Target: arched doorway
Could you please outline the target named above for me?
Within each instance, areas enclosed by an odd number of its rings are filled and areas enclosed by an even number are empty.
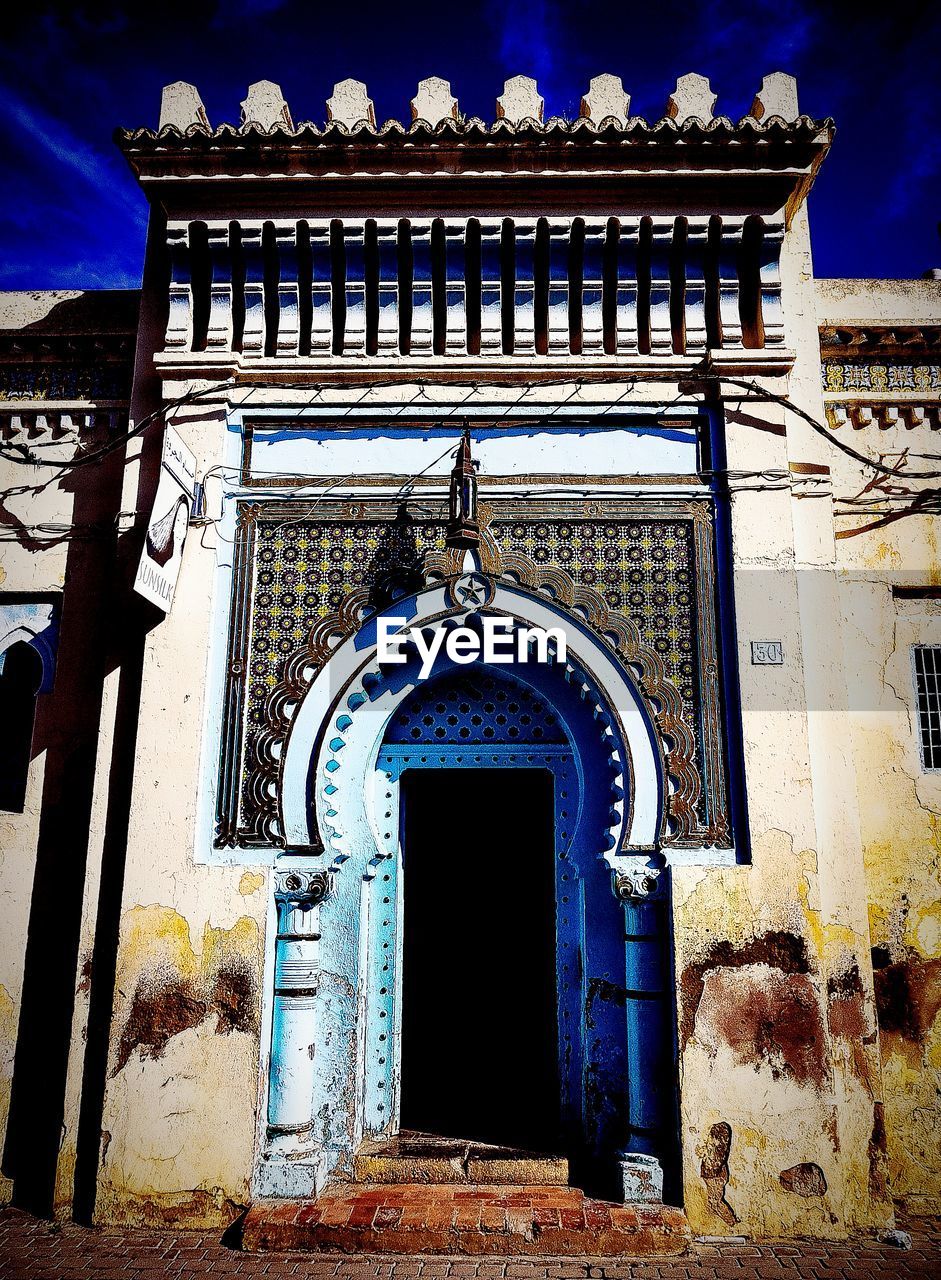
[[[484,607],[457,609],[453,583],[444,583],[397,602],[388,612],[419,627],[456,619],[471,626],[489,609],[519,628],[564,620],[569,641],[566,661],[469,668],[445,660],[422,682],[417,658],[392,668],[376,662],[377,615],[364,617],[359,630],[339,643],[291,713],[291,725],[280,770],[282,819],[288,847],[278,866],[278,918],[265,1130],[257,1186],[261,1194],[302,1194],[347,1167],[364,1137],[397,1133],[403,1106],[408,1120],[410,1054],[434,1047],[409,1033],[408,984],[409,874],[441,912],[474,880],[477,926],[438,933],[465,967],[494,938],[495,901],[511,900],[498,931],[506,937],[514,911],[542,924],[543,959],[529,968],[526,984],[516,984],[503,949],[486,980],[492,997],[502,979],[505,1020],[515,999],[530,1002],[542,1055],[552,1052],[552,1070],[536,1073],[533,1052],[518,1067],[516,1089],[533,1076],[528,1136],[540,1146],[561,1146],[583,1186],[610,1188],[620,1150],[629,1142],[630,1077],[644,1066],[629,1059],[631,993],[626,986],[624,910],[613,889],[654,856],[663,817],[664,765],[652,717],[635,678],[580,618],[511,584],[493,583]],[[421,873],[408,817],[411,790],[431,787],[447,773],[454,780],[439,788],[464,797],[476,819],[490,808],[489,834],[463,842],[458,812],[430,824],[438,848]],[[531,818],[517,805],[510,838],[501,844],[499,810],[487,802],[495,779],[514,776]],[[525,839],[535,846],[512,892],[506,872],[508,851]],[[452,1107],[449,1124],[479,1124],[481,1118]],[[541,890],[525,895],[528,879],[544,874]],[[492,1053],[488,1071],[499,1082],[499,1066]]]
[[[577,1164],[612,1163],[627,1141],[623,923],[603,855],[616,809],[623,803],[624,752],[610,721],[573,667],[488,667],[478,663],[444,671],[416,687],[389,719],[376,765],[389,787],[399,789],[402,924],[400,1123],[409,1128],[434,1126],[452,1136],[563,1151]]]

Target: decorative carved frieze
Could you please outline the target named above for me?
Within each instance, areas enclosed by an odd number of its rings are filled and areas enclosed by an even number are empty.
[[[941,404],[937,401],[927,404],[907,401],[885,402],[862,402],[854,400],[828,403],[826,410],[828,422],[835,430],[848,425],[857,430],[872,427],[882,430],[899,427],[911,430],[925,426],[935,430],[941,429]]]
[[[849,361],[823,360],[823,388],[826,392],[921,393],[941,393],[941,361],[919,363],[900,361]]]

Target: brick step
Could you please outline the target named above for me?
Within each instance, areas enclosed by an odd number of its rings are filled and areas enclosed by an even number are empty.
[[[662,1205],[620,1205],[589,1199],[577,1188],[550,1186],[474,1186],[455,1184],[342,1184],[331,1185],[314,1201],[260,1200],[251,1206],[243,1223],[243,1249],[252,1253],[279,1250],[334,1251],[353,1253],[560,1256],[676,1256],[687,1251],[691,1236],[684,1212]]]
[[[501,1185],[518,1184],[527,1186],[544,1185],[567,1186],[569,1177],[568,1160],[562,1156],[525,1151],[509,1147],[406,1131],[402,1131],[393,1137],[366,1141],[360,1147],[354,1159],[354,1180],[361,1183],[446,1184]]]

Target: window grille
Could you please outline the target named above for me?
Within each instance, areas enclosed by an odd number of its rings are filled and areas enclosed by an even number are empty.
[[[927,770],[941,770],[941,646],[914,646],[913,651],[913,667],[918,719],[919,739],[923,767]]]

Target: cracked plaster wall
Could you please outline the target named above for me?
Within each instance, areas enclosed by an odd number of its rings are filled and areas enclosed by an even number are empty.
[[[848,675],[848,737],[856,772],[882,1067],[887,1174],[892,1194],[912,1212],[941,1212],[941,1014],[941,773],[924,771],[918,748],[911,652],[913,644],[941,644],[941,600],[893,597],[892,585],[915,589],[941,586],[941,535],[936,515],[914,515],[835,543],[841,577],[841,614]],[[818,281],[819,322],[832,325],[941,323],[941,284],[935,281]],[[937,433],[927,426],[854,431],[851,443],[866,452],[892,455],[908,448],[913,471],[931,467],[931,461],[916,455],[938,455]],[[853,461],[835,453],[833,487],[836,494],[857,493],[869,477]],[[868,521],[838,521],[845,530]]]

